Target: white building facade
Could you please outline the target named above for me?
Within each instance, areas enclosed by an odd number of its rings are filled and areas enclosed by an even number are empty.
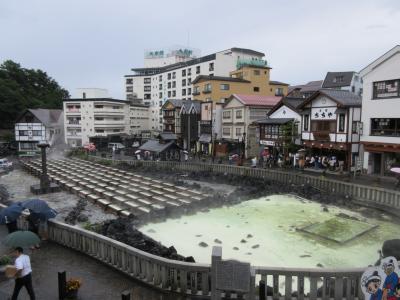
[[[145,65],[153,67],[135,68],[131,70],[135,73],[131,75],[125,75],[125,90],[127,99],[138,98],[143,99],[144,103],[150,106],[151,119],[150,130],[162,130],[163,125],[161,108],[166,99],[173,99],[192,100],[193,87],[192,82],[198,75],[229,76],[230,72],[236,70],[238,63],[244,63],[257,60],[261,60],[265,55],[263,53],[248,49],[236,48],[232,48],[220,52],[196,58],[190,54],[183,59],[176,55],[174,59],[164,59],[154,62],[145,61]],[[173,64],[166,64],[173,61]]]
[[[41,151],[37,146],[38,143],[45,140],[51,147],[63,143],[63,114],[61,110],[51,109],[27,109],[17,120],[15,124],[15,139],[18,144],[18,152],[19,156],[33,156],[39,153]]]
[[[390,167],[397,166],[400,162],[400,45],[398,45],[371,63],[360,72],[363,80],[362,115],[362,132],[361,141],[364,149],[363,166],[364,171],[369,174],[388,175],[394,175],[390,171]]]

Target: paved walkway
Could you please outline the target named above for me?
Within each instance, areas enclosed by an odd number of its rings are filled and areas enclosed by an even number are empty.
[[[174,295],[167,295],[149,288],[139,283],[127,276],[101,263],[94,259],[73,250],[68,249],[51,242],[47,242],[42,245],[41,250],[36,250],[32,253],[28,253],[31,257],[33,273],[33,283],[37,300],[53,300],[58,299],[58,293],[57,272],[66,270],[68,277],[76,277],[82,279],[83,284],[79,292],[79,300],[108,300],[121,299],[121,293],[128,289],[134,289],[134,300],[160,300],[187,299]],[[5,300],[3,294],[11,295],[13,290],[14,280],[0,281],[0,300]],[[18,299],[22,300],[29,299],[25,289],[22,289]],[[6,236],[7,232],[4,226],[0,226],[0,241]],[[0,254],[2,255],[8,251],[0,244]]]

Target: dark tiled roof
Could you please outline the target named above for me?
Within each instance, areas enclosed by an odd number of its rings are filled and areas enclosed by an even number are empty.
[[[289,86],[289,84],[282,82],[278,81],[274,81],[270,80],[269,83],[273,85],[284,85]]]
[[[182,104],[184,100],[180,99],[169,99],[164,103],[163,108],[167,103],[171,103],[175,108],[179,108],[182,107]]]
[[[283,98],[268,112],[268,115],[270,115],[277,110],[282,106],[285,105],[291,109],[295,111],[298,111],[298,109],[303,102],[305,102],[306,99],[302,97],[295,97],[287,96]]]
[[[197,100],[183,100],[182,103],[182,108],[183,106],[185,110],[187,113],[190,109],[193,104],[195,110],[199,113],[200,113],[201,109],[201,101]]]
[[[165,141],[168,141],[177,140],[177,138],[176,134],[169,132],[162,132],[164,133],[160,133],[160,138]]]
[[[301,85],[289,86],[289,92],[293,91],[295,89],[299,89],[301,93],[302,92],[310,92],[319,90],[322,86],[323,82],[323,80],[320,80],[316,81],[311,81],[303,85]]]
[[[278,125],[285,124],[291,121],[293,121],[293,118],[268,118],[266,119],[258,120],[253,123],[262,124],[274,124]]]
[[[28,109],[29,113],[30,112],[46,126],[50,126],[53,124],[58,123],[58,121],[63,111],[58,109]]]
[[[324,95],[336,102],[339,106],[343,107],[356,106],[361,106],[362,100],[361,102],[361,97],[349,91],[344,90],[330,89],[320,89],[319,91],[315,93],[304,102],[301,104],[299,108],[303,107],[308,103],[315,99],[320,95]]]
[[[222,76],[218,76],[202,75],[198,75],[192,82],[192,84],[195,84],[201,80],[205,80],[206,81],[210,80],[219,81],[240,82],[245,83],[250,83],[250,81],[239,78],[228,77]]]
[[[322,88],[333,88],[337,87],[350,86],[351,84],[352,79],[355,72],[328,72],[323,83]],[[344,79],[339,82],[335,82],[335,78],[337,78],[338,77],[342,77],[340,78]]]
[[[149,140],[141,146],[140,145],[139,150],[154,152],[156,153],[160,153],[175,145],[176,144],[172,141],[171,141],[167,143],[160,143],[159,141],[155,140]]]

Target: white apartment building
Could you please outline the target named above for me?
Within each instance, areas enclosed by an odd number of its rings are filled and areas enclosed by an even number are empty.
[[[361,141],[364,150],[363,165],[363,170],[369,174],[392,175],[390,168],[394,166],[399,166],[400,162],[400,45],[397,45],[360,71],[363,81],[362,114],[362,132]]]
[[[182,49],[178,54],[173,52],[168,54],[159,54],[155,61],[146,56],[144,68],[131,68],[134,74],[125,76],[126,99],[139,98],[143,99],[145,104],[149,104],[151,117],[150,130],[163,130],[162,112],[161,107],[167,99],[173,99],[192,100],[192,94],[193,90],[192,81],[200,75],[229,76],[230,72],[236,70],[238,64],[260,60],[265,56],[265,54],[254,50],[239,48],[233,48],[196,58],[193,52],[189,49]],[[186,55],[181,55],[186,51]]]
[[[149,129],[151,114],[149,110],[149,106],[148,106],[141,104],[130,104],[129,109],[129,116],[130,120],[129,125],[129,134],[132,135],[139,135],[144,131],[148,131]]]
[[[41,151],[37,146],[38,142],[45,141],[51,146],[57,145],[63,142],[63,114],[61,110],[55,109],[26,109],[16,121],[15,126],[15,139],[18,144],[18,152],[19,156],[33,156],[39,153]]]

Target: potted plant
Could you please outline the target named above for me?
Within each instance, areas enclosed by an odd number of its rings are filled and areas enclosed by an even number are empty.
[[[77,297],[78,291],[82,284],[81,280],[76,278],[70,278],[66,283],[66,298],[69,299],[77,299]]]

